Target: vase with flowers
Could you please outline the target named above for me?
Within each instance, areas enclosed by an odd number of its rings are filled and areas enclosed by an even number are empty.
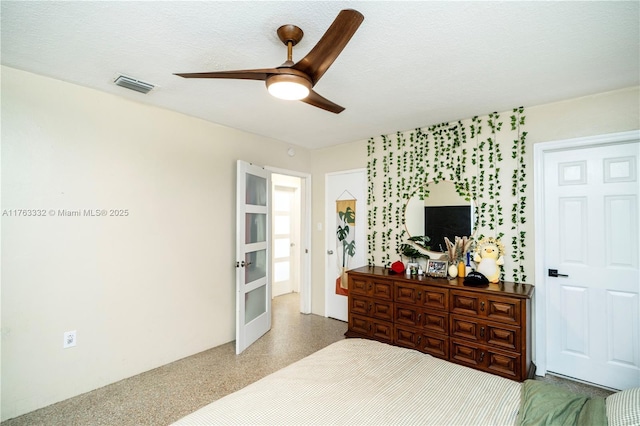
[[[465,260],[470,248],[472,244],[472,239],[466,236],[462,237],[455,236],[453,243],[448,237],[444,238],[450,265],[448,269],[449,275],[454,278],[458,276],[463,278],[466,274],[466,267]]]

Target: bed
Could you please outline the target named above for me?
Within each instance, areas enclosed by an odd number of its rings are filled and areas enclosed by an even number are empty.
[[[354,424],[487,425],[582,424],[596,425],[603,424],[616,425],[640,425],[640,388],[617,393],[607,398],[589,398],[566,391],[545,383],[530,380],[520,383],[445,361],[419,352],[365,339],[347,339],[335,343],[232,394],[226,396],[177,421],[174,425],[211,425],[234,424],[252,425],[319,424],[325,425]]]

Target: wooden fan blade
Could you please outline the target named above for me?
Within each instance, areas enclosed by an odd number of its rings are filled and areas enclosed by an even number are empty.
[[[365,17],[360,12],[350,9],[345,9],[340,12],[334,21],[319,41],[309,53],[292,67],[303,72],[308,75],[314,86],[339,55],[357,30]]]
[[[341,113],[345,108],[332,102],[315,92],[316,91],[311,90],[309,94],[306,98],[301,99],[301,101],[311,105],[325,110],[337,114]]]
[[[283,73],[282,71],[276,68],[271,68],[267,69],[240,70],[232,71],[207,72],[195,73],[176,73],[175,75],[186,78],[212,78],[235,79],[260,80],[265,81],[270,75]]]

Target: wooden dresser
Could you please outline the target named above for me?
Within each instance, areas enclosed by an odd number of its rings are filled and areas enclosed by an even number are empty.
[[[347,337],[369,338],[396,345],[411,348],[460,364],[518,381],[533,377],[536,365],[531,362],[531,297],[534,289],[533,285],[502,282],[482,287],[463,286],[463,278],[448,279],[423,276],[411,276],[390,273],[386,268],[372,266],[349,270],[348,325]]]

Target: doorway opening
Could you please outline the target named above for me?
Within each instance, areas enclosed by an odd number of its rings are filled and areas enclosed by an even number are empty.
[[[272,279],[273,287],[272,298],[293,293],[299,300],[300,312],[306,314],[311,312],[310,235],[311,212],[310,207],[310,175],[292,171],[271,168],[272,176],[272,268]]]

